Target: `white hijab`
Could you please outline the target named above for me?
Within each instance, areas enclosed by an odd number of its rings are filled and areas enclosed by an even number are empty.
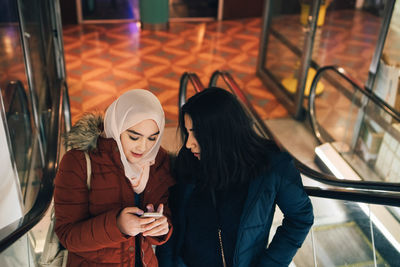
[[[159,150],[161,143],[161,139],[164,129],[165,121],[164,112],[160,103],[156,96],[149,91],[141,89],[134,89],[123,94],[107,108],[104,121],[104,130],[107,138],[113,138],[117,143],[119,150],[122,163],[124,167],[125,175],[130,180],[134,190],[138,194],[143,192],[149,177],[150,166],[154,164],[155,158]],[[146,119],[154,120],[158,127],[160,132],[154,145],[147,153],[142,156],[138,162],[133,163],[129,163],[123,151],[120,136],[124,131]]]

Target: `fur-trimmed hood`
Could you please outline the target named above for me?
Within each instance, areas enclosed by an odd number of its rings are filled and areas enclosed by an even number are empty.
[[[74,149],[85,151],[90,151],[96,149],[98,137],[99,137],[103,130],[103,115],[97,114],[87,113],[81,117],[71,129],[68,133],[65,134],[65,143],[69,148]]]

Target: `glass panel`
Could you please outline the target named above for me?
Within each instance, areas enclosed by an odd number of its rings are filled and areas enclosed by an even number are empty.
[[[42,89],[46,87],[46,80],[44,71],[45,69],[45,59],[44,50],[42,46],[44,40],[44,36],[42,36],[41,25],[41,18],[42,16],[41,11],[42,1],[36,0],[30,1],[24,0],[20,0],[19,2],[21,13],[21,17],[22,28],[24,31],[24,35],[26,42],[26,47],[28,54],[24,56],[29,57],[31,66],[30,66],[33,76],[34,77],[28,77],[33,80],[34,89],[39,101],[43,99],[43,95],[47,91]]]
[[[1,179],[0,186],[0,193],[2,197],[0,202],[1,214],[8,215],[0,217],[0,224],[1,234],[3,238],[20,227],[25,218],[19,219],[30,210],[37,197],[43,175],[44,159],[45,153],[43,143],[46,138],[46,128],[49,124],[52,102],[52,93],[59,89],[53,40],[56,34],[50,12],[55,12],[50,7],[51,1],[7,0],[0,3],[0,62],[0,87],[1,91],[0,100],[1,126],[5,125],[0,132],[2,165],[0,178],[15,178],[13,183],[6,179]],[[33,234],[26,234],[0,254],[0,266],[37,266],[35,253],[33,249],[36,245]],[[18,170],[11,176],[12,166],[14,162]],[[40,233],[46,232],[46,227],[38,229]],[[4,144],[4,141],[9,134],[9,143]],[[21,180],[16,179],[17,175]]]
[[[126,19],[139,20],[138,1],[140,0],[80,0],[81,7],[82,11],[82,16],[83,20],[107,20]]]
[[[266,51],[264,68],[272,79],[277,83],[281,85],[283,90],[290,96],[293,97],[296,91],[300,64],[300,58],[303,51],[305,35],[307,30],[300,22],[300,4],[296,1],[292,1],[289,7],[285,1],[273,1],[272,6],[270,25],[269,29],[267,29],[267,34],[268,38]]]
[[[25,70],[23,46],[20,36],[20,25],[18,21],[16,1],[3,1],[0,10],[0,52],[0,84],[1,92],[4,104],[5,121],[10,139],[10,147],[18,174],[19,184],[21,187],[22,199],[25,204],[25,208],[21,207],[25,213],[30,209],[30,200],[26,199],[29,181],[28,180],[30,173],[31,155],[35,153],[33,147],[32,141],[34,130],[32,111],[32,104],[29,97],[30,96],[27,76]]]
[[[23,197],[25,205],[25,211],[29,211],[35,200],[40,184],[42,175],[41,171],[44,165],[44,161],[45,155],[47,126],[49,126],[49,120],[51,103],[50,86],[55,90],[57,90],[55,83],[56,78],[56,71],[54,63],[54,47],[52,43],[51,23],[49,17],[49,9],[47,1],[32,0],[20,0],[19,2],[21,27],[23,31],[25,41],[24,46],[26,68],[28,72],[29,80],[29,84],[34,88],[30,88],[30,96],[33,97],[32,110],[33,121],[35,121],[35,127],[32,131],[32,144],[29,155],[30,163],[28,169]]]
[[[400,237],[399,232],[400,228],[400,224],[388,210],[385,206],[366,204],[346,201],[317,198],[312,198],[315,219],[313,227],[304,243],[294,258],[295,267],[324,266],[374,266],[376,260],[376,266],[398,266],[398,260],[400,257],[400,250],[399,245]],[[276,224],[281,223],[277,220]]]
[[[393,118],[375,103],[368,100],[360,91],[356,91],[352,84],[341,76],[332,70],[324,71],[322,79],[319,82],[325,89],[323,94],[316,98],[316,119],[323,135],[323,139],[332,142],[335,148],[353,169],[357,172],[361,179],[368,180],[374,180],[400,183],[400,122]]]
[[[310,59],[310,65],[304,91],[307,97],[313,79],[318,68],[328,65],[336,65],[342,67],[352,76],[363,83],[367,81],[369,68],[378,40],[379,33],[383,21],[381,12],[371,12],[361,6],[356,6],[363,1],[357,1],[357,5],[352,1],[337,1],[327,0],[321,2],[315,35],[311,45],[313,46],[311,58],[304,58],[304,65]],[[261,54],[264,64],[260,69],[261,76],[266,84],[270,83],[273,90],[277,87],[288,96],[290,100],[294,100],[298,82],[300,76],[301,58],[306,51],[305,38],[310,29],[309,25],[310,13],[315,2],[311,0],[289,1],[272,1],[266,1],[269,7],[267,29],[262,29],[265,33],[265,43],[261,44],[265,49],[265,53]],[[317,87],[317,94],[321,94],[326,88],[323,87]],[[381,8],[383,8],[385,2],[383,0]]]
[[[324,140],[330,141],[335,149],[362,180],[384,181],[385,182],[400,183],[400,121],[398,121],[373,102],[368,100],[362,93],[354,88],[352,84],[337,73],[332,70],[324,71],[322,79],[319,82],[325,89],[323,94],[316,98],[316,119],[321,131]],[[400,208],[387,207],[391,214],[399,221],[400,216]]]
[[[35,255],[33,247],[34,247],[34,243],[29,234],[26,234],[23,236],[13,244],[0,254],[0,266],[13,266],[24,267],[37,266]]]
[[[50,112],[51,102],[51,88],[55,89],[57,76],[56,73],[54,50],[51,28],[50,10],[47,1],[33,0],[20,0],[19,2],[21,13],[21,22],[24,33],[26,50],[27,67],[29,72],[31,83],[34,86],[33,91],[35,104],[37,108],[38,125],[44,149],[46,146],[46,135]]]
[[[356,93],[357,92],[353,85],[336,72],[332,70],[326,70],[316,86],[324,89],[323,93],[318,96],[315,101],[315,116],[318,123],[321,128],[324,140],[331,141],[340,141],[350,146],[351,146],[353,137],[356,133],[354,133],[357,127],[355,127],[359,108],[361,106],[362,96],[363,96],[360,92]]]
[[[0,2],[0,77],[0,88],[6,88],[9,82],[19,80],[23,83],[24,87],[27,88],[27,80],[25,72],[22,46],[20,38],[20,27],[19,29],[17,10],[16,1],[10,0]]]
[[[400,85],[400,18],[400,0],[395,3],[393,14],[390,23],[389,28],[381,58],[377,72],[373,89],[375,93],[387,103],[400,112],[400,99],[399,95]]]
[[[378,39],[380,29],[383,19],[380,17],[364,10],[356,8],[354,2],[348,1],[341,1],[325,0],[320,8],[319,18],[317,23],[318,27],[315,35],[312,59],[318,66],[334,65],[342,67],[352,76],[364,84],[367,81],[369,68]],[[302,0],[304,3],[309,1]]]
[[[6,101],[7,106],[5,111],[10,138],[12,150],[20,181],[22,195],[25,195],[28,181],[30,159],[32,148],[32,131],[33,127],[31,114],[29,106],[30,102],[29,101],[22,83],[18,82],[12,82],[5,90],[3,95],[10,96]]]

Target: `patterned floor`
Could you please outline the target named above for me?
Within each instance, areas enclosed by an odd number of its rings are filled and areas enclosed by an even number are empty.
[[[287,116],[287,112],[271,93],[267,91],[255,74],[259,39],[261,18],[243,20],[205,23],[171,23],[169,31],[141,31],[138,24],[132,23],[68,26],[64,28],[64,46],[72,116],[73,122],[84,112],[97,110],[102,111],[120,94],[132,88],[143,88],[148,89],[155,93],[160,100],[165,110],[167,125],[176,125],[178,110],[177,105],[179,81],[182,74],[187,71],[196,72],[206,86],[213,71],[219,69],[230,71],[238,83],[248,94],[250,99],[263,119]]]
[[[137,23],[67,25],[64,29],[64,47],[73,123],[85,112],[94,111],[102,111],[120,94],[132,88],[144,88],[153,91],[159,98],[166,112],[167,125],[176,125],[178,112],[177,103],[179,80],[183,72],[188,71],[196,72],[206,86],[212,72],[217,69],[230,71],[238,83],[247,93],[252,103],[263,119],[284,117],[288,115],[285,109],[267,89],[255,75],[261,25],[261,18],[202,23],[171,23],[168,31],[142,31]],[[380,19],[365,12],[341,11],[328,13],[324,27],[317,31],[316,44],[318,48],[313,55],[314,60],[321,66],[329,64],[336,64],[343,67],[353,76],[363,83],[365,82],[379,31]],[[17,26],[0,27],[0,50],[6,52],[0,55],[0,87],[5,87],[8,81],[18,79],[28,88],[23,62],[22,48],[14,45],[19,43],[19,31]],[[268,49],[267,67],[281,79],[293,74],[298,63],[298,57],[271,37]],[[301,50],[302,44],[302,27],[299,28],[298,17],[292,16],[277,19],[273,24],[277,31]],[[385,52],[391,55],[396,55],[398,36],[390,33],[386,42]]]

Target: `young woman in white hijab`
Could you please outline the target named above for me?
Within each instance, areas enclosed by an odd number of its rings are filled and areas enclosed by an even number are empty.
[[[164,113],[159,101],[151,92],[140,89],[125,92],[107,108],[104,119],[100,116],[88,113],[78,121],[67,135],[66,142],[72,149],[65,154],[61,162],[55,181],[55,190],[56,232],[62,245],[69,250],[68,266],[103,266],[159,266],[151,245],[161,245],[168,240],[171,234],[170,213],[167,206],[168,198],[168,189],[174,183],[169,170],[169,158],[165,150],[160,147],[165,122]],[[89,152],[91,164],[91,173],[90,190],[87,186],[86,160],[83,151]],[[155,208],[160,217],[142,217],[144,212],[154,212]]]

